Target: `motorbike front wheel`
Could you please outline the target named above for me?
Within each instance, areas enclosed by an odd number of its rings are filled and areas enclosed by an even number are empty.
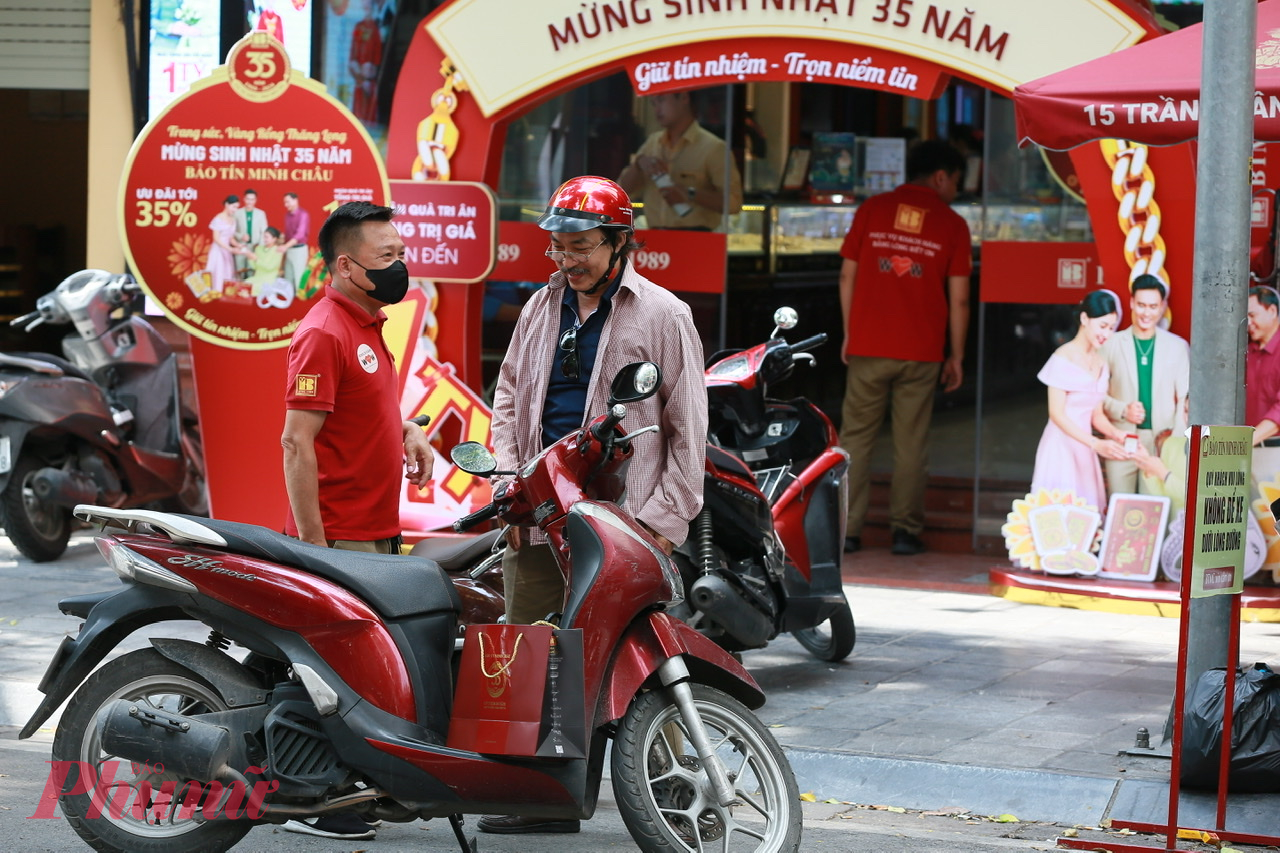
[[[24,452],[16,460],[8,482],[0,496],[0,502],[6,534],[21,553],[37,563],[56,559],[66,551],[71,529],[71,513],[66,507],[43,500],[36,493],[33,483],[36,473],[46,465],[43,461]]]
[[[223,853],[242,839],[254,825],[246,820],[218,820],[203,822],[180,812],[182,797],[163,792],[162,785],[174,781],[173,792],[181,792],[187,780],[150,762],[140,764],[113,756],[102,749],[98,718],[105,705],[124,698],[143,707],[190,715],[227,710],[229,705],[213,686],[196,674],[149,648],[124,655],[96,671],[73,696],[57,728],[51,753],[57,767],[69,767],[58,801],[73,830],[92,847],[105,853]],[[79,773],[96,773],[96,784],[80,784]],[[86,789],[86,793],[61,793]]]
[[[684,853],[714,849],[726,853],[782,853],[799,850],[802,820],[798,788],[786,756],[765,727],[745,706],[725,693],[704,685],[692,684],[693,696],[713,749],[723,763],[742,805],[726,807],[719,805],[706,770],[693,747],[681,713],[667,690],[655,690],[637,697],[618,726],[612,750],[612,783],[621,816],[638,847],[646,853]]]
[[[846,658],[852,651],[856,642],[856,629],[854,619],[847,601],[835,611],[826,622],[812,628],[798,629],[791,632],[798,642],[820,661],[837,662]]]

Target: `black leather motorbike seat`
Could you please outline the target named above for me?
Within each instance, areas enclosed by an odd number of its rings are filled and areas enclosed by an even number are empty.
[[[410,551],[411,556],[432,560],[447,572],[460,572],[468,569],[491,554],[495,543],[502,537],[504,531],[497,529],[476,536],[458,537],[434,537],[426,538],[413,545]]]
[[[229,551],[308,571],[353,591],[386,619],[399,619],[426,613],[444,611],[461,612],[461,600],[450,579],[436,562],[418,557],[343,551],[313,545],[257,525],[185,515],[179,515],[218,533],[227,542]]]

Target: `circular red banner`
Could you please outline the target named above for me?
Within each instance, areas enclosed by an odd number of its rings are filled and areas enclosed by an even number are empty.
[[[390,192],[381,158],[360,122],[320,84],[292,71],[282,47],[263,33],[253,33],[237,44],[221,68],[173,103],[141,132],[130,153],[120,191],[121,231],[127,257],[137,279],[174,322],[197,337],[226,347],[263,349],[283,346],[324,286],[326,274],[317,249],[318,231],[329,211],[345,201],[366,200],[389,205]]]

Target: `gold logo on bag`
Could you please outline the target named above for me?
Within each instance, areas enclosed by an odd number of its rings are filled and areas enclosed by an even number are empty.
[[[504,672],[486,679],[486,687],[488,694],[491,698],[499,698],[505,692],[507,685],[507,680]]]
[[[480,669],[487,682],[486,687],[487,691],[492,698],[498,698],[504,693],[509,682],[509,670],[515,660],[523,635],[518,633],[510,655],[495,650],[492,654],[487,654],[485,650],[485,634],[479,633]],[[485,666],[486,655],[492,661],[498,663],[497,668],[491,672]]]

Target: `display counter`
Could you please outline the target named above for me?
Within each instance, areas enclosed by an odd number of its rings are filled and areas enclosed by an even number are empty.
[[[730,273],[785,275],[838,271],[840,264],[839,251],[857,208],[857,203],[821,204],[796,201],[774,201],[759,203],[746,203],[740,212],[729,217],[727,229]],[[951,206],[968,222],[976,253],[984,240],[1019,241],[1090,241],[1092,236],[1085,207],[1074,200],[1051,199],[1041,203],[1035,201],[997,204],[985,207],[977,202],[957,202]]]

